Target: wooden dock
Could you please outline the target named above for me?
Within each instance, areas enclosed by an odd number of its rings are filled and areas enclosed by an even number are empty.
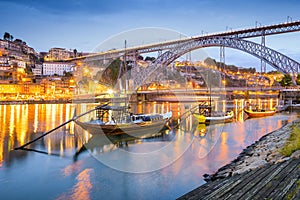
[[[180,200],[187,199],[191,200],[194,199],[206,199],[204,200],[213,199],[252,199],[300,199],[300,159],[292,159],[276,164],[270,164],[265,167],[257,169],[246,173],[235,175],[231,177],[216,180],[212,182],[209,182],[190,192],[179,198]]]

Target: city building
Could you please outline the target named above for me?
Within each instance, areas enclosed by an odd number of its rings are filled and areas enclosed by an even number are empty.
[[[43,65],[41,64],[35,64],[35,67],[30,69],[32,70],[32,72],[34,76],[41,76],[44,74],[42,73]]]
[[[26,66],[34,66],[35,63],[38,59],[38,55],[35,50],[31,47],[30,47],[23,41],[19,39],[13,40],[15,41],[7,40],[1,40],[0,38],[0,65],[10,65],[17,64],[17,66],[22,68],[26,68]]]
[[[63,76],[65,72],[73,72],[74,67],[75,65],[74,63],[66,62],[44,62],[43,65],[43,75],[45,76],[49,76],[56,75]]]
[[[44,57],[44,60],[47,61],[60,61],[68,59],[72,57],[74,53],[65,49],[66,48],[59,48],[55,47],[57,48],[51,48],[48,53],[46,57]]]

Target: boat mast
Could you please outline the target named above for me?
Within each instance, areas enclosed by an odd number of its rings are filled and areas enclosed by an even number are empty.
[[[126,52],[127,42],[125,39],[125,42],[124,46],[125,44],[124,51],[124,61],[125,75],[125,107],[127,107],[127,69],[126,56]]]
[[[206,72],[208,73],[207,76],[207,85],[208,83],[207,87],[209,88],[209,104],[208,109],[210,116],[211,114],[212,109],[212,105],[211,90],[211,82],[209,81],[211,78],[211,71],[209,70]]]
[[[210,110],[212,105],[212,98],[211,98],[211,82],[209,83],[209,93],[210,95],[209,95],[209,106],[210,106]],[[210,73],[210,72],[209,72]],[[210,75],[210,74],[209,75]],[[211,111],[211,110],[210,111]]]

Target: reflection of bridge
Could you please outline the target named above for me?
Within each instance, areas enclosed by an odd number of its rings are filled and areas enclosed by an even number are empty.
[[[241,30],[224,32],[204,35],[158,43],[141,46],[133,47],[105,52],[99,53],[76,59],[84,59],[88,62],[89,61],[120,57],[124,55],[126,50],[126,55],[132,56],[135,58],[140,54],[152,52],[159,52],[159,56],[146,68],[142,68],[134,67],[132,73],[133,74],[134,86],[137,87],[145,83],[146,79],[155,71],[162,66],[166,66],[178,58],[186,53],[196,49],[207,47],[220,46],[221,48],[220,57],[221,55],[221,61],[224,60],[224,49],[225,47],[237,49],[250,54],[258,58],[263,62],[266,62],[278,71],[287,74],[292,74],[294,75],[298,73],[300,66],[298,62],[288,57],[277,51],[271,49],[265,46],[265,36],[300,31],[300,21],[296,21],[280,24],[267,26],[263,26]],[[261,44],[255,43],[244,39],[252,38],[255,37],[261,37]]]
[[[284,93],[284,88],[280,87],[259,87],[261,88],[253,87],[243,87],[239,88],[235,87],[227,87],[225,88],[211,88],[210,92],[208,89],[202,88],[194,89],[196,88],[176,88],[168,89],[146,90],[139,90],[135,93],[130,94],[132,99],[140,101],[161,101],[159,100],[166,101],[187,101],[191,102],[198,101],[208,101],[209,98],[220,101],[221,100],[241,99],[245,99],[247,94],[247,98],[252,99],[258,98],[262,99],[271,98],[277,99],[280,93]]]

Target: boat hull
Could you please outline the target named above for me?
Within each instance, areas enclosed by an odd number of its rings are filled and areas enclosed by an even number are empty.
[[[244,111],[248,116],[252,118],[261,117],[271,116],[275,114],[276,112],[275,110],[267,111],[257,111],[247,110],[245,109]]]
[[[137,138],[143,138],[152,137],[161,134],[161,130],[165,129],[165,124],[167,123],[167,119],[165,119],[160,121],[154,122],[131,123],[127,124],[107,125],[92,124],[78,121],[75,123],[88,132],[92,135],[99,135],[114,136],[123,137],[130,138],[128,137]]]
[[[195,116],[199,123],[204,124],[222,123],[224,123],[231,122],[233,118],[233,114],[232,110],[231,112],[227,114],[229,115],[219,116],[207,116],[200,114],[194,113],[193,115]]]

